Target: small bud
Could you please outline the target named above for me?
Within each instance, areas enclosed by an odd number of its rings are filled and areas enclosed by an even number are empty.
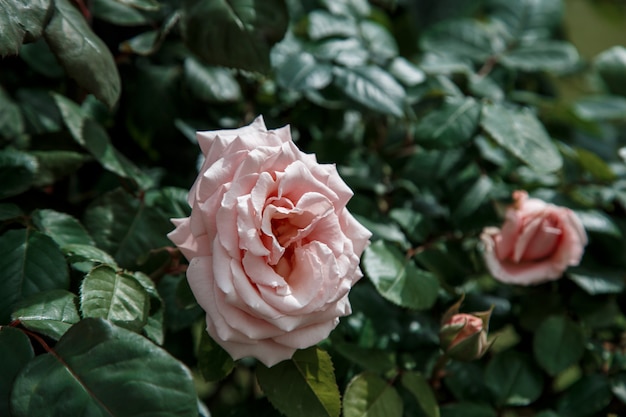
[[[464,361],[469,361],[480,358],[488,349],[491,344],[487,342],[487,336],[489,321],[491,314],[491,309],[487,311],[468,314],[457,312],[462,301],[462,298],[444,314],[442,325],[439,333],[441,345],[449,358]]]

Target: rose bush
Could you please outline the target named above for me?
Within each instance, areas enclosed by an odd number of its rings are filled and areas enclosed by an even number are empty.
[[[269,367],[291,357],[296,349],[309,347],[324,339],[338,323],[338,318],[352,312],[348,298],[349,288],[362,276],[359,266],[359,259],[371,235],[345,208],[353,193],[340,178],[334,165],[317,164],[315,156],[303,153],[292,143],[289,126],[268,131],[261,116],[248,126],[233,130],[198,132],[197,137],[205,159],[197,179],[189,192],[188,201],[192,208],[191,217],[173,220],[177,228],[168,235],[190,262],[187,275],[190,286],[199,304],[206,311],[207,331],[234,359],[253,355]]]
[[[550,204],[535,198],[528,198],[526,191],[515,191],[513,195],[514,203],[507,208],[504,224],[500,229],[492,227],[485,228],[481,236],[484,247],[484,259],[487,267],[494,277],[503,282],[522,285],[534,285],[559,278],[568,266],[578,265],[583,254],[587,239],[586,233],[580,220],[571,209]]]

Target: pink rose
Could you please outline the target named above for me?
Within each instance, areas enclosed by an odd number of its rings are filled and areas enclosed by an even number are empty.
[[[359,258],[369,241],[371,233],[357,222],[345,207],[353,194],[339,176],[334,165],[318,164],[314,155],[303,154],[292,142],[289,127],[268,131],[261,116],[250,125],[236,130],[197,132],[199,144],[206,159],[188,197],[192,210],[190,217],[172,220],[177,228],[168,235],[190,262],[187,275],[190,286],[199,304],[206,312],[207,332],[235,359],[253,355],[269,367],[291,357],[295,350],[311,346],[326,338],[339,322],[339,317],[352,313],[347,292],[363,276],[359,268]]]
[[[481,238],[485,248],[484,257],[488,269],[495,278],[503,282],[522,285],[534,285],[559,278],[568,266],[578,265],[583,254],[587,239],[585,231],[580,220],[570,209],[549,204],[539,199],[529,198],[525,191],[515,191],[513,195],[514,203],[507,209],[505,221],[501,229],[490,227],[484,229]]]
[[[448,350],[453,348],[463,341],[468,339],[469,337],[482,332],[483,328],[483,321],[481,318],[465,313],[460,313],[454,315],[449,321],[444,324],[443,329],[447,327],[458,328],[458,330],[448,346]],[[486,335],[481,338],[481,344],[486,345]]]

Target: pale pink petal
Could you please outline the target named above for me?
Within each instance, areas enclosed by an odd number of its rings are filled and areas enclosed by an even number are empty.
[[[172,221],[177,227],[167,235],[172,242],[176,244],[187,260],[190,260],[197,256],[205,256],[211,254],[211,247],[212,243],[207,235],[194,236],[191,232],[190,222],[190,218],[185,218],[181,219],[172,219]]]
[[[298,349],[302,349],[316,344],[328,337],[331,331],[339,324],[339,318],[335,318],[329,321],[304,327],[274,338],[274,340],[282,345]]]

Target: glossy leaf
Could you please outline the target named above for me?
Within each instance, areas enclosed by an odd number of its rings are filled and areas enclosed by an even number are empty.
[[[401,399],[395,388],[386,381],[377,376],[367,373],[363,373],[358,375],[351,380],[346,389],[343,400],[343,417],[401,417],[403,412],[403,404]]]
[[[39,167],[37,159],[28,153],[8,148],[0,150],[0,182],[2,186],[0,189],[0,199],[9,197],[20,194],[29,189],[36,179],[37,171]]]
[[[7,416],[11,416],[10,403],[10,396],[13,383],[23,367],[34,357],[34,353],[28,337],[24,333],[17,329],[9,327],[2,327],[0,330],[0,368],[3,372],[0,372],[0,415]]]
[[[270,368],[260,365],[257,369],[257,376],[260,387],[274,406],[288,417],[324,417],[339,417],[341,407],[339,390],[335,378],[334,371],[330,356],[324,351],[316,347],[312,347],[305,350],[298,350],[291,359],[279,363]],[[290,395],[285,395],[283,387],[289,387]]]
[[[588,96],[581,99],[574,103],[573,109],[576,114],[583,119],[595,121],[615,120],[620,121],[626,120],[626,98],[619,96]]]
[[[92,93],[110,107],[114,107],[119,98],[121,90],[121,83],[117,67],[109,50],[102,40],[95,35],[79,11],[67,0],[55,0],[54,15],[45,30],[44,36],[51,49],[70,77],[74,78],[83,88]]]
[[[569,319],[563,316],[552,316],[543,321],[535,333],[533,341],[533,351],[538,364],[551,375],[554,376],[579,360],[584,352],[585,339],[581,327]]]
[[[160,9],[161,5],[158,0],[115,0],[122,4],[136,8],[141,10],[150,11],[156,11]]]
[[[327,86],[332,80],[332,66],[328,64],[318,62],[313,55],[305,52],[288,56],[277,71],[277,81],[281,86],[299,91],[314,90],[318,90]]]
[[[61,248],[69,245],[95,245],[92,239],[79,221],[70,215],[50,209],[35,210],[30,216],[35,226],[40,230],[52,238]]]
[[[69,262],[73,264],[82,263],[95,263],[106,264],[115,266],[116,264],[115,260],[106,252],[94,246],[78,244],[70,244],[62,247],[62,251],[66,256]],[[92,269],[91,265],[84,273]]]
[[[438,280],[431,274],[417,268],[411,260],[407,260],[395,247],[382,241],[377,241],[365,250],[362,261],[362,265],[367,275],[382,296],[393,303],[405,307],[417,309],[426,309],[431,307],[436,300],[439,286]]]
[[[358,29],[355,19],[350,16],[335,15],[322,10],[313,10],[308,16],[308,22],[307,33],[310,39],[315,40],[319,40],[324,38],[337,37],[353,37],[357,35]]]
[[[417,143],[421,144],[426,147],[445,148],[450,148],[460,146],[470,141],[478,126],[481,109],[480,104],[471,98],[462,99],[458,98],[450,98],[444,102],[440,108],[434,111],[429,112],[425,117],[421,119],[416,128],[415,134]]]
[[[193,93],[203,100],[214,102],[230,102],[239,100],[241,97],[241,90],[237,81],[231,71],[227,69],[218,67],[209,67],[204,65],[195,59],[190,57],[185,60],[184,69],[185,67],[185,78]]]
[[[16,302],[42,291],[57,289],[67,289],[69,282],[68,268],[62,253],[53,240],[49,237],[39,232],[26,229],[17,229],[6,232],[0,238],[0,253],[4,254],[0,258],[0,323],[8,322],[10,314]]]
[[[513,405],[517,406],[528,405],[535,401],[540,395],[543,389],[543,379],[541,373],[537,370],[532,362],[526,356],[514,351],[509,350],[498,354],[490,361],[486,369],[485,380],[487,385],[493,392],[499,404]]]
[[[481,125],[497,143],[536,171],[542,173],[554,172],[562,167],[562,158],[542,124],[529,110],[515,110],[494,104],[483,106],[482,113]]]
[[[600,76],[606,85],[609,91],[622,96],[626,96],[626,47],[618,45],[608,49],[597,56],[594,60],[594,66]]]
[[[65,290],[50,290],[33,295],[18,303],[12,314],[12,320],[19,320],[21,324],[30,330],[43,334],[55,340],[59,340],[66,331],[74,324],[81,320],[77,310],[78,298],[75,294]]]
[[[593,270],[582,267],[577,267],[569,270],[567,274],[570,279],[574,281],[577,285],[590,295],[607,294],[617,294],[622,292],[625,286],[623,274],[620,270],[612,270],[595,267]]]
[[[11,55],[17,55],[23,42],[32,42],[39,38],[42,34],[43,30],[52,11],[51,9],[53,4],[52,0],[0,0],[0,28],[2,28],[2,35],[0,38],[0,56]]]
[[[54,348],[54,354],[49,353],[39,356],[25,367],[16,381],[10,398],[15,417],[24,417],[36,415],[61,416],[65,415],[82,416],[106,416],[127,417],[139,415],[197,417],[196,395],[190,373],[184,366],[165,351],[141,336],[100,319],[86,319],[72,327],[61,339]]]

